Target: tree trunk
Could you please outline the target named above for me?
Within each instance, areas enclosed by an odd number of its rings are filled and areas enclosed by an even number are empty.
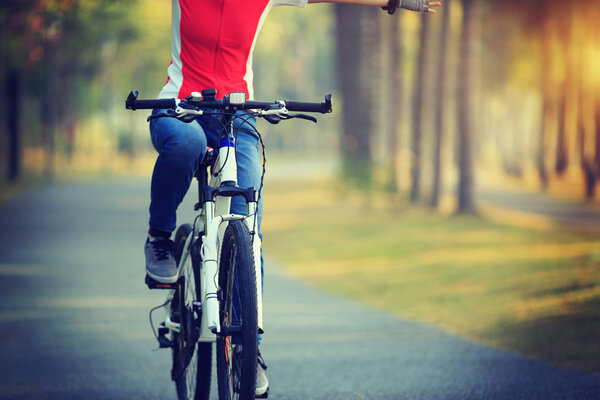
[[[44,56],[45,72],[44,93],[42,107],[42,111],[43,135],[46,154],[45,177],[48,180],[53,180],[55,173],[55,130],[58,113],[58,85],[59,77],[56,56],[56,46],[51,42],[44,45]]]
[[[371,151],[369,137],[371,124],[370,99],[369,86],[364,75],[366,67],[365,57],[366,58],[363,34],[363,8],[336,4],[335,9],[336,14],[337,54],[337,68],[339,82],[344,109],[342,113],[342,132],[340,145],[342,156],[342,171],[345,179],[360,182],[370,179]]]
[[[63,132],[64,138],[64,150],[68,162],[72,161],[74,151],[75,135],[77,120],[75,111],[70,106],[71,82],[69,71],[64,67],[60,69],[60,78],[59,82],[60,92],[60,101],[58,105],[59,110],[58,115],[58,123],[60,131]]]
[[[402,45],[401,34],[400,15],[394,15],[391,20],[390,29],[390,62],[391,88],[389,101],[391,105],[389,119],[390,117],[390,140],[389,144],[391,157],[390,186],[393,193],[398,191],[399,164],[398,153],[400,129],[403,113],[403,82],[401,78],[403,76],[402,59]]]
[[[568,165],[568,154],[566,132],[566,110],[567,104],[566,100],[567,94],[566,96],[567,85],[565,81],[561,87],[558,100],[558,123],[556,147],[555,162],[555,171],[558,176],[564,173]]]
[[[6,83],[8,82],[7,68],[6,31],[6,19],[0,14],[0,97],[2,104],[7,105],[4,107],[0,107],[0,184],[6,179],[10,178],[9,166],[10,162],[10,155],[7,149],[8,145],[7,140],[10,135],[8,123],[8,108],[10,107],[8,91]]]
[[[600,175],[600,94],[597,94],[595,101],[595,154],[594,161],[596,169]]]
[[[594,161],[594,168],[596,177],[600,176],[600,95],[597,95],[595,102],[595,138]]]
[[[442,11],[442,25],[439,34],[439,43],[440,47],[436,73],[437,79],[435,111],[434,143],[433,156],[434,173],[430,203],[431,207],[438,207],[440,202],[441,170],[441,153],[444,135],[444,110],[447,75],[447,58],[449,38],[450,14],[450,0],[447,0]]]
[[[430,15],[424,14],[421,17],[421,21],[419,45],[419,52],[417,64],[417,75],[413,95],[413,113],[412,136],[411,151],[412,149],[411,170],[411,178],[410,201],[414,203],[420,199],[421,195],[420,188],[421,190],[422,139],[422,118],[426,73],[427,69],[428,39],[430,21],[429,20]]]
[[[566,68],[565,75],[559,94],[559,122],[557,141],[555,170],[558,175],[563,174],[567,169],[570,163],[575,162],[572,157],[576,152],[577,149],[571,147],[573,144],[572,136],[577,134],[572,131],[577,129],[573,124],[573,114],[577,112],[576,108],[577,96],[573,94],[574,88],[577,84],[574,58],[574,54],[572,49],[571,44],[575,38],[575,32],[572,15],[573,11],[573,5],[569,2],[564,3],[563,18],[565,29],[563,36],[562,54],[563,62]]]
[[[371,122],[369,138],[371,151],[371,156],[373,168],[382,168],[391,158],[389,145],[390,135],[390,123],[391,105],[388,100],[391,89],[389,85],[390,67],[389,41],[389,20],[377,7],[365,7],[363,17],[363,44],[364,48],[362,52],[365,56],[365,69],[363,73],[366,85],[365,89],[366,93],[370,93],[368,101],[371,114]]]
[[[459,87],[458,110],[458,146],[459,161],[458,204],[458,213],[471,213],[475,211],[473,188],[473,160],[472,137],[472,74],[473,68],[472,45],[477,5],[478,0],[462,0],[463,8],[463,16],[460,49],[460,59],[458,83]]]
[[[594,106],[595,106],[595,131],[593,137],[594,144],[593,149],[593,155],[592,159],[583,164],[583,168],[586,180],[586,199],[590,201],[594,200],[596,193],[596,187],[598,179],[600,175],[600,96],[596,95]]]
[[[379,108],[385,109],[381,95],[380,84],[383,78],[381,56],[383,50],[381,45],[382,37],[381,23],[380,19],[382,15],[380,8],[370,7],[359,7],[361,11],[361,37],[360,48],[361,70],[358,78],[361,89],[358,95],[363,97],[362,116],[366,122],[366,128],[357,132],[360,153],[359,164],[360,170],[356,175],[362,180],[359,184],[370,184],[372,177],[373,159],[378,137],[384,133],[382,129],[385,123],[383,116],[378,112]]]
[[[537,166],[538,174],[542,188],[546,190],[548,186],[548,174],[546,164],[546,145],[549,134],[549,120],[551,113],[551,91],[552,85],[551,78],[552,56],[552,46],[551,21],[548,6],[541,5],[545,11],[542,18],[542,27],[540,30],[540,37],[542,53],[541,64],[541,95],[542,99],[541,120],[541,126],[538,143]]]
[[[583,77],[581,77],[578,89],[579,104],[578,106],[579,110],[577,116],[577,130],[578,148],[580,160],[580,164],[584,178],[584,196],[587,201],[593,200],[596,178],[596,173],[593,156],[592,158],[587,157],[585,149],[586,143],[586,138],[584,116],[584,110]]]
[[[20,72],[13,70],[6,74],[6,89],[7,121],[9,138],[8,147],[9,152],[8,177],[10,181],[17,181],[21,175],[21,156],[20,113],[21,91]]]

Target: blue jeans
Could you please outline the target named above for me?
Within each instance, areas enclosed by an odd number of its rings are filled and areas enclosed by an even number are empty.
[[[159,154],[153,171],[151,187],[150,227],[172,233],[176,227],[176,210],[190,187],[191,181],[201,159],[205,154],[207,146],[218,149],[216,141],[222,127],[221,122],[209,117],[200,117],[189,124],[174,118],[167,117],[150,120],[150,132],[153,145]],[[237,132],[236,150],[238,183],[239,187],[254,187],[257,191],[260,186],[262,171],[258,149],[259,139],[253,127],[256,122],[254,117],[245,122],[239,118],[234,120],[234,132]],[[243,197],[235,196],[231,203],[231,213],[247,215],[247,206]],[[258,205],[258,227],[260,231],[262,217],[262,195]],[[165,110],[154,110],[153,115],[163,112]],[[261,256],[261,273],[263,269]],[[237,114],[244,114],[242,110]]]

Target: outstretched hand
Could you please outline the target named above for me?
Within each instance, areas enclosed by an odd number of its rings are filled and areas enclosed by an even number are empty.
[[[435,14],[436,12],[435,7],[441,6],[441,1],[417,0],[399,0],[401,1],[396,0],[396,4],[400,4],[400,8],[407,10],[412,11],[423,13],[430,13]],[[393,1],[389,0],[391,2]]]
[[[441,6],[441,2],[430,2],[429,4],[428,13],[434,13],[434,15],[437,11],[432,7],[437,7]]]

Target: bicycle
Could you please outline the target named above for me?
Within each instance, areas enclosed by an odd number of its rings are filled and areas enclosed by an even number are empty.
[[[258,334],[263,333],[261,273],[255,262],[260,262],[261,241],[257,227],[257,209],[265,171],[264,146],[259,132],[251,125],[256,132],[263,148],[263,171],[260,188],[242,188],[237,185],[234,118],[260,117],[274,124],[284,120],[299,118],[317,122],[315,117],[305,114],[291,114],[290,112],[330,113],[332,109],[331,95],[326,95],[323,103],[313,103],[286,101],[247,101],[244,93],[230,93],[222,99],[216,99],[216,89],[207,89],[183,99],[138,100],[138,91],[132,91],[126,101],[126,109],[167,109],[166,113],[153,115],[147,119],[171,117],[190,123],[200,116],[220,119],[223,128],[218,140],[219,150],[207,149],[195,174],[198,184],[199,201],[193,209],[200,212],[193,222],[180,225],[175,234],[175,255],[179,272],[179,279],[173,284],[158,283],[146,275],[146,283],[150,289],[168,289],[165,302],[150,311],[150,323],[161,348],[172,348],[172,365],[171,374],[180,400],[208,400],[212,370],[212,343],[216,342],[218,393],[221,400],[250,399],[255,397]],[[243,196],[248,206],[247,216],[229,213],[232,196]],[[153,327],[152,312],[165,308],[166,317],[157,331]]]

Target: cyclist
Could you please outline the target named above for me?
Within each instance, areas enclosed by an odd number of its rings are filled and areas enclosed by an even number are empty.
[[[252,54],[257,35],[271,7],[286,5],[305,8],[308,3],[342,3],[384,7],[391,13],[398,8],[434,13],[439,3],[425,0],[347,0],[172,0],[172,58],[168,70],[168,79],[157,98],[186,98],[193,91],[215,88],[219,98],[231,92],[244,92],[249,99],[253,98]],[[221,128],[220,123],[210,118],[200,118],[189,124],[174,118],[161,118],[150,120],[150,130],[152,143],[159,154],[152,174],[149,231],[145,245],[146,271],[149,276],[160,283],[171,283],[176,281],[178,272],[173,254],[173,242],[169,239],[176,226],[176,210],[188,190],[199,161],[198,156],[204,153],[207,146],[217,148],[216,140]],[[237,133],[236,151],[238,167],[238,182],[241,187],[260,187],[262,169],[259,162],[258,144],[259,139],[250,124],[255,124],[254,120],[243,123],[238,119],[233,122]],[[268,381],[264,371],[266,367],[260,356],[257,365],[256,396],[262,396],[268,391]],[[246,206],[243,197],[233,197],[231,204],[231,213],[246,214]],[[259,233],[262,215],[262,199],[258,206],[258,219]],[[155,109],[154,114],[165,111]]]

